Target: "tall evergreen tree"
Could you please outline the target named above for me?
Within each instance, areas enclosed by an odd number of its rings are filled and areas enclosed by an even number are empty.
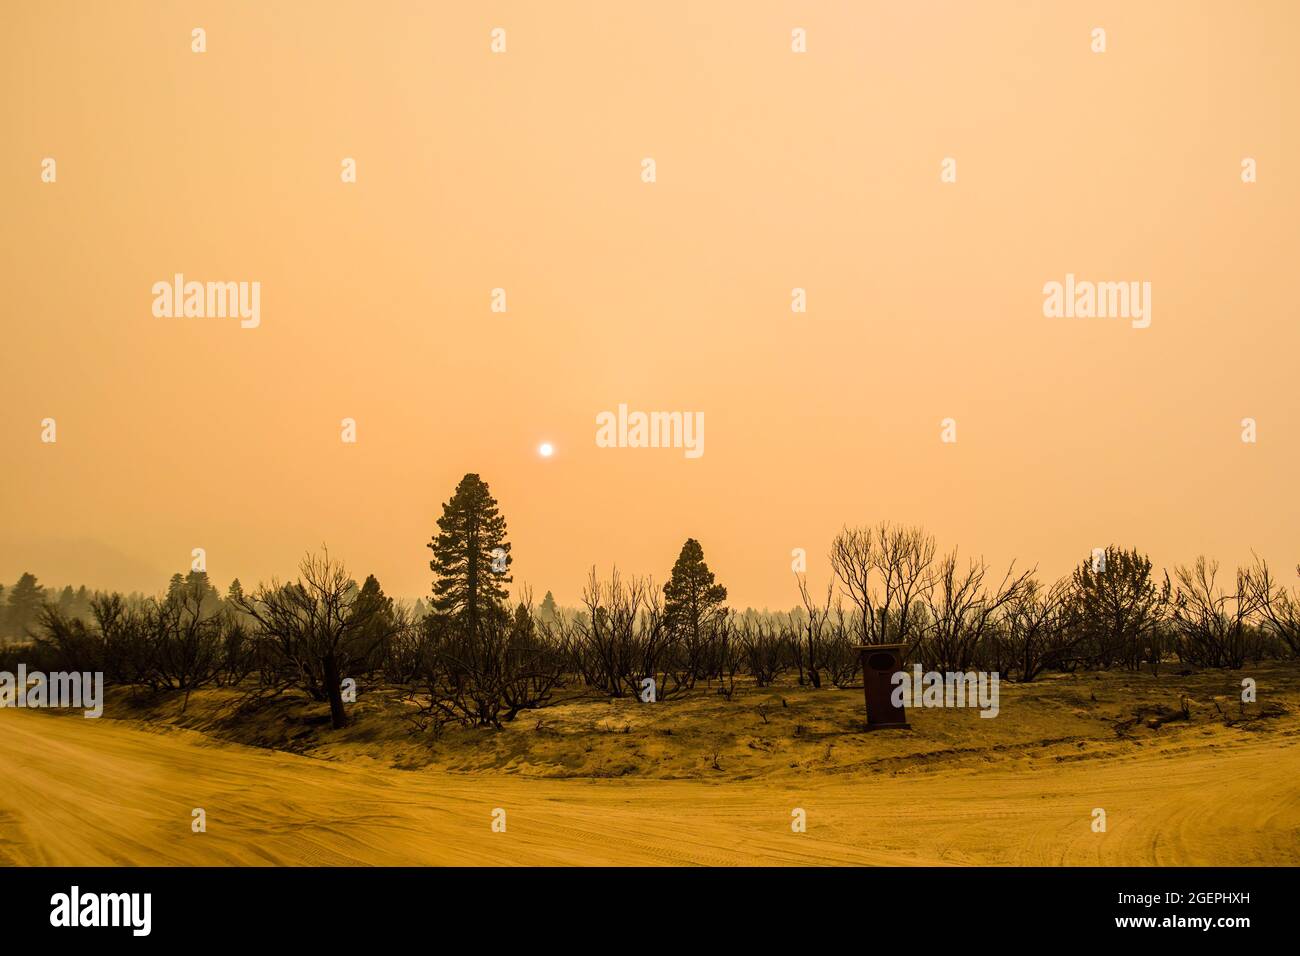
[[[361,640],[364,645],[373,649],[367,662],[372,672],[380,663],[389,659],[392,638],[395,632],[396,607],[393,599],[385,595],[377,578],[371,573],[365,579],[356,596],[356,612],[368,622],[363,630]]]
[[[25,635],[28,629],[35,624],[40,609],[45,599],[45,588],[39,585],[36,576],[26,571],[8,592],[6,625],[10,633],[20,636]]]
[[[357,605],[373,623],[376,632],[390,630],[395,609],[393,599],[385,595],[380,584],[375,576],[372,574],[367,576],[357,595]]]
[[[539,618],[543,621],[549,623],[555,623],[558,619],[558,610],[556,602],[551,591],[547,590],[539,609]]]
[[[702,547],[695,539],[687,539],[671,572],[670,580],[664,585],[665,603],[665,622],[669,628],[693,645],[698,645],[705,636],[705,632],[715,616],[722,612],[727,593],[725,586],[715,583],[715,576],[705,562]]]
[[[74,603],[76,616],[80,617],[84,619],[88,618],[92,612],[90,602],[92,597],[85,585],[81,585],[78,589],[75,596]]]
[[[203,604],[211,604],[219,602],[221,596],[212,584],[206,571],[190,570],[184,580],[185,587],[201,597]]]
[[[473,473],[464,475],[451,499],[443,505],[443,516],[437,520],[439,532],[427,545],[435,555],[429,566],[436,576],[433,588],[433,606],[437,613],[461,617],[471,634],[477,633],[480,619],[491,607],[500,605],[509,594],[504,585],[512,582],[509,572],[511,546],[506,539],[506,522],[488,488],[478,475]]]

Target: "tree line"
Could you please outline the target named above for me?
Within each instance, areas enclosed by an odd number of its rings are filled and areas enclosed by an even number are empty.
[[[37,577],[29,572],[24,572],[14,584],[7,587],[0,583],[0,643],[6,638],[18,639],[26,636],[35,624],[43,606],[51,602],[65,614],[76,616],[84,616],[90,613],[90,601],[95,595],[84,586],[74,589],[71,585],[61,589],[49,588],[40,584]]]
[[[765,686],[784,679],[814,688],[853,686],[861,681],[860,646],[887,643],[908,644],[908,661],[938,671],[995,670],[1010,680],[1031,681],[1045,672],[1114,668],[1158,670],[1167,663],[1236,669],[1251,661],[1300,657],[1300,591],[1277,581],[1263,559],[1227,575],[1203,557],[1158,576],[1142,552],[1113,546],[1093,554],[1061,581],[1041,582],[1033,570],[994,571],[983,559],[939,552],[934,537],[920,528],[891,524],[845,527],[831,544],[831,580],[816,590],[802,573],[794,577],[801,604],[787,613],[735,612],[695,539],[687,539],[662,588],[646,577],[590,571],[578,609],[559,609],[549,591],[539,608],[526,588],[510,597],[512,558],[505,519],[485,482],[468,473],[444,505],[430,547],[433,582],[428,604],[394,601],[371,574],[360,585],[327,549],[304,557],[293,580],[265,582],[246,592],[237,579],[222,597],[201,570],[173,577],[165,594],[150,598],[101,592],[32,600],[37,581],[28,574],[7,594],[6,611],[28,615],[28,645],[0,650],[0,670],[22,658],[32,670],[102,670],[109,682],[154,691],[191,691],[210,686],[238,688],[252,706],[291,691],[329,705],[332,727],[345,726],[351,689],[397,688],[406,698],[416,727],[437,729],[449,723],[492,728],[551,702],[560,691],[593,695],[663,700],[698,691],[733,697],[741,680]]]

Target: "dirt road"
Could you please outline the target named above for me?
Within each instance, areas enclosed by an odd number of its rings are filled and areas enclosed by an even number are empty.
[[[1235,865],[1300,863],[1300,749],[1292,738],[1271,737],[1078,761],[1031,769],[1004,768],[867,775],[800,776],[780,782],[532,779],[508,774],[452,774],[327,761],[221,743],[190,731],[9,710],[0,712],[0,864],[91,865],[294,864],[968,864]],[[806,810],[807,833],[791,833],[791,810]],[[1107,813],[1107,833],[1092,832],[1092,810],[1099,807]],[[506,833],[493,833],[490,826],[494,808],[506,810]],[[207,833],[191,832],[193,809],[206,811]]]

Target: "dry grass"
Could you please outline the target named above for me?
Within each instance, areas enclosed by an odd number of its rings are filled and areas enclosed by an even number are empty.
[[[106,712],[150,723],[185,727],[237,743],[338,760],[366,758],[404,769],[425,767],[456,772],[492,771],[540,777],[565,777],[739,780],[819,774],[897,773],[1009,763],[1054,762],[1120,755],[1142,749],[1176,747],[1185,735],[1213,736],[1228,741],[1248,734],[1293,732],[1300,714],[1300,667],[1273,664],[1243,671],[1152,675],[1117,671],[1048,676],[1026,685],[1001,683],[1001,711],[996,718],[981,718],[977,710],[944,708],[909,711],[912,731],[865,732],[862,690],[804,689],[791,682],[767,688],[741,684],[730,700],[703,687],[685,697],[647,705],[630,698],[610,699],[571,691],[552,706],[524,713],[500,730],[449,726],[438,733],[413,731],[409,693],[401,688],[374,688],[349,707],[353,725],[338,733],[330,730],[327,705],[289,695],[254,709],[236,710],[239,693],[213,689],[192,696],[182,718],[179,694],[142,700],[118,691]],[[1240,681],[1247,675],[1258,681],[1258,703],[1240,703]]]

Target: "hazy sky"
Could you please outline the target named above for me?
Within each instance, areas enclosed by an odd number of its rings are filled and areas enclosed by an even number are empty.
[[[217,585],[289,574],[303,551],[326,542],[358,576],[374,571],[390,594],[428,594],[428,542],[441,504],[468,470],[487,480],[509,522],[517,580],[575,603],[590,564],[665,577],[685,537],[695,536],[737,606],[795,604],[790,549],[806,547],[813,580],[827,576],[826,547],[842,522],[909,521],[1000,563],[1016,555],[1054,577],[1107,542],[1144,547],[1160,565],[1211,553],[1230,565],[1257,550],[1288,570],[1300,559],[1297,261],[1300,257],[1300,60],[1294,54],[1300,8],[1289,2],[991,3],[566,2],[545,3],[41,3],[0,7],[0,304],[0,577],[155,591],[202,546]],[[260,327],[242,330],[237,319],[154,317],[152,285],[179,272],[191,280],[260,282]],[[705,454],[692,460],[679,449],[597,448],[594,417],[618,408],[705,413]],[[1151,321],[1044,318],[1043,286],[1070,273],[1082,280],[1151,282]],[[1258,183],[1241,182],[1242,158],[1258,161]],[[489,311],[492,288],[506,289],[507,313]],[[191,53],[192,28],[206,29],[207,53]],[[342,158],[356,158],[357,183],[341,182]],[[492,28],[506,29],[506,53],[490,52]],[[807,289],[807,313],[791,312],[794,287]],[[1242,418],[1257,420],[1258,442],[1242,442]],[[791,52],[793,28],[807,30],[807,53]],[[956,159],[957,182],[940,182],[943,158]],[[942,419],[956,419],[957,442],[940,441]],[[1091,52],[1093,27],[1106,29],[1106,53]],[[356,444],[340,440],[345,417],[357,420]],[[42,419],[53,417],[58,442],[42,443]],[[43,158],[56,159],[57,181],[41,182]],[[655,159],[657,182],[641,181],[645,157]]]

